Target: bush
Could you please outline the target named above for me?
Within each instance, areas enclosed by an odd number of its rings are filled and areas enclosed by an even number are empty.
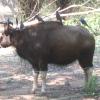
[[[66,25],[76,25],[80,24],[85,27],[88,28],[89,31],[94,34],[95,32],[96,35],[100,35],[100,14],[98,13],[93,13],[95,14],[91,14],[84,16],[86,15],[82,16],[78,16],[70,17],[70,19],[69,20],[65,20],[64,23]],[[80,19],[81,17],[85,17],[84,18],[89,26],[90,27],[85,26],[80,23]]]

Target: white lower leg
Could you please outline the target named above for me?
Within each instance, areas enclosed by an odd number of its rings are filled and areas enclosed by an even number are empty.
[[[87,71],[88,75],[88,80],[92,77],[93,73],[93,68],[89,68]]]
[[[35,72],[34,75],[34,80],[32,90],[35,94],[35,92],[38,86],[38,77],[39,73],[37,72]]]
[[[46,79],[47,71],[41,71],[41,75],[42,83],[41,92],[44,93],[46,92]]]
[[[89,80],[92,76],[93,72],[93,68],[89,68],[84,70],[85,72],[85,74],[86,82],[90,81]]]

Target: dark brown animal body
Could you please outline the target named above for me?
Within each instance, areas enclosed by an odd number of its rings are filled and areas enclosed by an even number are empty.
[[[16,49],[16,50],[20,57],[21,57],[29,61],[32,65],[36,73],[35,78],[35,86],[33,90],[35,91],[37,87],[37,80],[39,72],[39,71],[43,72],[42,77],[43,81],[42,88],[42,92],[45,92],[45,82],[46,77],[47,65],[50,63],[57,64],[66,65],[76,60],[78,60],[85,73],[87,81],[91,73],[90,69],[93,67],[92,60],[93,62],[93,57],[95,46],[95,42],[94,37],[90,34],[88,30],[80,26],[65,26],[58,22],[44,22],[31,26],[27,27],[21,30],[13,29],[6,30],[5,33],[7,35],[10,37],[10,42]],[[6,40],[4,44],[4,37],[1,43],[2,47],[7,42]],[[44,73],[45,71],[45,75]]]

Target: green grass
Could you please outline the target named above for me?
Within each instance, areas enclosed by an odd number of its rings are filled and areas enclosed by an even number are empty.
[[[97,95],[96,94],[97,82],[97,80],[96,75],[93,75],[90,79],[85,86],[85,91],[86,95],[91,96]]]

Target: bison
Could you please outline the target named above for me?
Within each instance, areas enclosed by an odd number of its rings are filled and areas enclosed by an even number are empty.
[[[40,22],[34,25],[29,26],[25,27],[26,26],[21,25],[21,28],[13,28],[9,23],[5,24],[5,30],[3,33],[1,44],[1,45],[5,47],[11,45],[15,47],[17,52],[19,56],[29,61],[32,65],[34,69],[35,74],[34,78],[34,82],[32,90],[33,90],[34,94],[37,88],[38,80],[38,76],[41,72],[42,84],[41,92],[44,93],[46,88],[46,76],[48,68],[47,65],[52,63],[53,64],[66,65],[71,63],[76,60],[78,60],[80,65],[84,71],[86,80],[87,83],[92,74],[93,66],[93,58],[95,47],[95,41],[93,35],[86,29],[81,26],[68,26],[63,25],[59,22],[53,21],[43,21],[45,22]],[[10,37],[8,38],[10,39],[6,39],[6,36]],[[5,44],[8,43],[7,45]]]

